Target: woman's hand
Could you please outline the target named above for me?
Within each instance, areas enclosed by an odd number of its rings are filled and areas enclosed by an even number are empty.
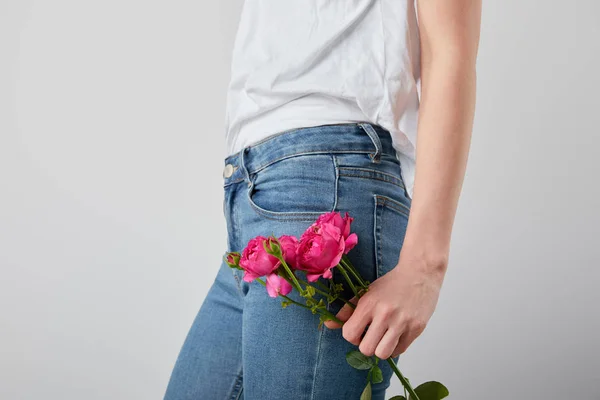
[[[414,260],[402,259],[397,266],[389,272],[373,282],[366,293],[356,302],[356,297],[350,301],[356,304],[355,311],[346,304],[335,316],[345,323],[342,328],[342,334],[344,338],[353,344],[359,346],[359,351],[368,356],[375,355],[381,359],[385,359],[396,356],[404,352],[409,346],[424,330],[436,307],[443,278],[443,268],[431,268],[424,263]],[[331,329],[340,328],[339,324],[332,321],[328,321],[324,324]],[[362,336],[368,324],[368,328],[363,338]],[[421,266],[415,265],[420,262]]]

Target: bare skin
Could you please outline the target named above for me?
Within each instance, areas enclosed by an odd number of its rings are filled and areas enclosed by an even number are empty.
[[[481,0],[417,0],[421,41],[421,101],[418,126],[415,183],[409,220],[405,238],[397,265],[389,272],[372,283],[368,292],[360,298],[354,310],[345,305],[336,316],[343,322],[342,333],[345,339],[358,346],[363,354],[384,359],[402,354],[424,330],[435,310],[448,264],[451,234],[467,162],[474,116],[476,83],[476,61],[480,34]],[[341,328],[337,322],[327,321],[326,326],[332,329]]]

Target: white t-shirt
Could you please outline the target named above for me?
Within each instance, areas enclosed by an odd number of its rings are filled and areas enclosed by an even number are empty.
[[[414,182],[415,153],[420,85],[420,45],[414,0],[245,0],[232,53],[231,78],[227,94],[225,131],[227,156],[272,134],[290,129],[336,123],[367,121],[381,126],[390,131],[408,194],[412,199]]]

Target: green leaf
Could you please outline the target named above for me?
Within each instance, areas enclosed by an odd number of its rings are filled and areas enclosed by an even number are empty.
[[[375,365],[371,370],[372,372],[371,381],[374,383],[379,383],[383,381],[383,376],[382,371],[379,366]]]
[[[373,366],[372,360],[357,350],[350,350],[346,355],[346,360],[353,368],[361,370],[367,370],[372,368]]]
[[[415,388],[415,392],[419,397],[420,400],[438,400],[446,398],[449,394],[448,389],[442,384],[438,382],[434,381],[430,381],[422,384]]]
[[[372,395],[371,382],[368,382],[366,386],[361,395],[360,400],[370,400],[372,399]]]
[[[395,396],[389,399],[390,400],[406,400],[406,397],[405,397],[401,395],[397,395],[399,396]]]

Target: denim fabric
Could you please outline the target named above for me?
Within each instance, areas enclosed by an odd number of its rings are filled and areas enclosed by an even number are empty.
[[[333,211],[347,212],[353,217],[352,230],[358,234],[358,245],[347,254],[365,279],[372,281],[390,271],[397,263],[406,230],[411,202],[401,178],[401,166],[395,155],[390,133],[379,126],[366,123],[345,123],[295,129],[277,133],[225,158],[223,210],[228,230],[228,251],[241,251],[250,239],[258,235],[300,235],[322,213]],[[223,262],[180,351],[165,396],[165,400],[292,400],[358,400],[366,382],[367,372],[350,368],[345,359],[346,352],[357,348],[343,338],[341,329],[318,329],[318,316],[298,306],[282,308],[280,299],[271,298],[258,282],[247,283],[242,280],[242,271],[232,269]],[[393,374],[385,359],[380,363],[385,381],[373,386],[373,400],[383,400]],[[328,306],[335,314],[344,303],[336,302]],[[335,268],[333,280],[344,283],[343,278]],[[294,290],[290,296],[297,301],[303,301]],[[344,296],[351,299],[352,293],[347,289]]]

